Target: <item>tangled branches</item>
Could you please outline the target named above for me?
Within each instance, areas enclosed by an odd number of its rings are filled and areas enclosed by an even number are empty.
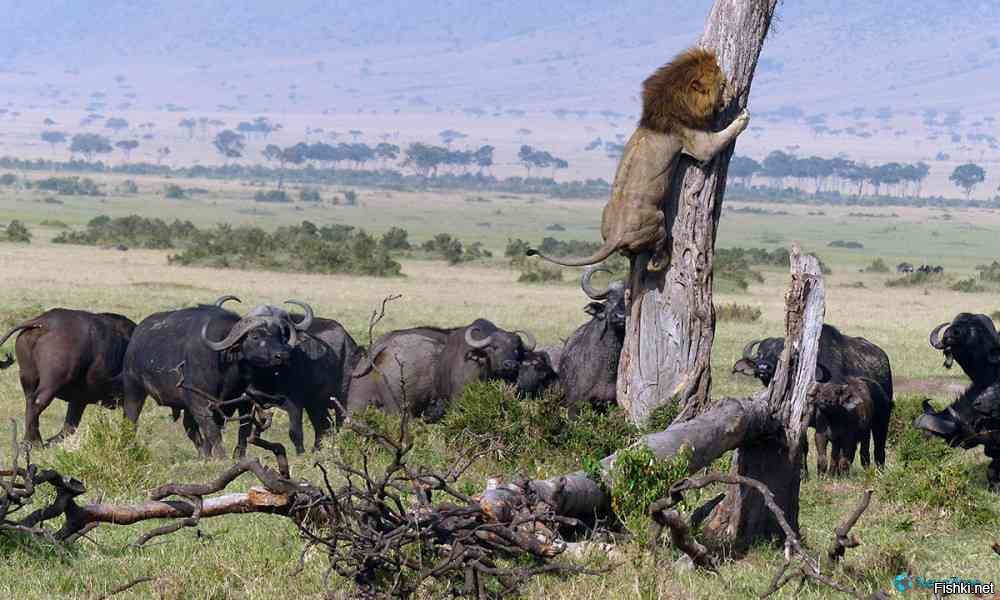
[[[668,529],[675,546],[691,558],[695,565],[715,573],[721,561],[719,557],[695,539],[685,521],[674,507],[682,501],[684,492],[703,488],[714,483],[746,486],[755,489],[763,498],[766,506],[772,513],[784,534],[784,561],[761,598],[768,598],[792,580],[798,579],[800,588],[810,579],[842,593],[864,600],[866,596],[852,588],[841,584],[824,573],[821,562],[807,553],[797,534],[778,505],[772,492],[764,483],[749,477],[713,472],[697,479],[688,478],[677,482],[671,487],[669,496],[652,503],[649,508],[649,513],[654,522],[650,544],[655,547],[664,529]],[[866,490],[856,508],[835,531],[835,539],[827,552],[828,562],[834,565],[842,558],[847,548],[859,546],[860,542],[850,531],[868,507],[871,499],[872,490]],[[877,600],[885,597],[881,591],[870,597]],[[799,564],[793,568],[792,559],[797,559]]]

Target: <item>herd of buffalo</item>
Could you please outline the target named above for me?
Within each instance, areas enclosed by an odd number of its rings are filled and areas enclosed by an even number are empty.
[[[222,455],[222,428],[231,418],[239,422],[237,454],[244,455],[251,431],[249,413],[253,406],[279,406],[289,413],[289,436],[298,453],[304,452],[303,414],[314,428],[316,448],[343,416],[372,408],[394,413],[404,410],[430,421],[440,418],[467,383],[476,380],[501,380],[514,384],[520,397],[534,397],[557,385],[571,414],[588,405],[602,411],[615,404],[618,363],[626,330],[625,282],[617,280],[598,290],[590,280],[605,267],[588,267],[581,277],[581,289],[591,300],[584,309],[589,317],[562,345],[537,348],[529,332],[503,330],[484,318],[456,328],[418,327],[387,332],[364,349],[337,320],[319,317],[307,303],[289,299],[301,315],[273,305],[259,305],[242,316],[223,305],[240,299],[228,294],[209,304],[152,314],[137,324],[122,315],[56,308],[15,326],[0,339],[0,347],[16,333],[15,355],[25,399],[26,441],[42,443],[38,416],[57,397],[68,403],[63,429],[48,442],[57,442],[77,429],[87,405],[121,406],[130,422],[137,423],[147,396],[170,409],[202,456]],[[859,446],[862,466],[870,465],[870,439],[876,465],[883,466],[893,399],[893,380],[889,358],[880,347],[863,338],[846,335],[826,324],[821,331],[812,417],[819,473],[843,474],[849,470]],[[1000,486],[1000,339],[990,316],[962,313],[930,332],[930,345],[944,353],[946,367],[957,361],[972,383],[948,408],[935,412],[928,402],[913,425],[964,449],[983,444],[991,461],[988,472],[991,485]],[[770,384],[785,342],[780,337],[750,341],[732,370]],[[0,358],[0,370],[12,366],[16,361],[10,355]]]

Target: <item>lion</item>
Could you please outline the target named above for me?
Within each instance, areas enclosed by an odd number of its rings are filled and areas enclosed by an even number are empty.
[[[643,106],[639,126],[628,141],[617,169],[609,201],[603,211],[601,232],[605,243],[588,258],[558,259],[543,255],[533,248],[527,251],[528,256],[537,255],[543,259],[564,266],[584,266],[602,262],[618,250],[633,258],[660,248],[666,237],[663,213],[660,206],[667,192],[680,155],[685,154],[703,163],[708,162],[748,126],[749,114],[745,110],[720,132],[709,131],[713,117],[726,103],[726,80],[713,51],[693,47],[683,52],[643,81]],[[647,270],[659,270],[665,265],[650,261]]]

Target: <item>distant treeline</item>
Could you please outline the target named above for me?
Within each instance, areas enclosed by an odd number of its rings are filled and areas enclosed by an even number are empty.
[[[301,184],[321,184],[359,186],[391,189],[401,191],[438,190],[464,190],[527,194],[540,194],[556,198],[606,199],[610,192],[610,185],[605,179],[590,179],[583,181],[559,182],[550,177],[513,177],[501,178],[481,173],[441,174],[431,177],[406,174],[391,169],[375,170],[320,168],[310,165],[296,169],[273,168],[261,165],[249,165],[233,164],[217,166],[199,165],[175,168],[149,163],[132,163],[112,166],[99,161],[56,161],[41,159],[27,160],[6,156],[0,158],[0,169],[39,171],[55,171],[85,173],[108,173],[138,176],[144,175],[185,178],[283,180]]]
[[[213,228],[200,229],[189,221],[175,220],[169,223],[161,219],[133,215],[115,218],[102,215],[93,219],[81,230],[62,232],[53,239],[53,243],[130,247],[179,250],[167,260],[173,264],[228,268],[325,273],[345,273],[373,276],[395,276],[401,274],[401,265],[396,259],[401,254],[421,253],[426,257],[446,260],[452,264],[491,257],[479,242],[467,245],[443,232],[416,248],[411,245],[405,228],[393,227],[378,238],[352,226],[338,224],[318,226],[307,220],[297,225],[277,227],[272,233],[258,227],[220,224]]]

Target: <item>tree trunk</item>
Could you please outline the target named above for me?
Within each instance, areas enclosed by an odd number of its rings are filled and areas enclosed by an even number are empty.
[[[690,420],[675,423],[663,431],[645,436],[637,443],[647,445],[660,460],[672,458],[684,445],[692,449],[688,472],[694,472],[705,467],[728,450],[737,450],[733,464],[734,473],[759,480],[770,488],[793,528],[797,531],[798,521],[800,449],[811,413],[811,387],[815,379],[819,340],[824,317],[824,290],[821,272],[816,257],[801,255],[798,246],[793,246],[791,253],[792,282],[786,297],[786,332],[784,348],[770,386],[750,398],[721,400]],[[740,551],[757,541],[773,539],[784,535],[758,492],[732,485],[724,499],[714,510],[705,526],[706,535],[713,545]],[[607,487],[579,472],[556,478],[530,481],[525,484],[562,516],[584,519],[609,513],[611,504]],[[616,456],[612,455],[600,461],[605,480],[610,477]]]
[[[787,297],[786,312],[786,342],[776,375],[766,391],[767,404],[777,426],[774,433],[740,447],[734,455],[732,473],[756,479],[769,487],[794,530],[798,531],[799,490],[801,466],[801,450],[811,413],[811,384],[815,379],[819,342],[825,311],[825,291],[818,259],[809,255],[801,256],[796,245],[792,251],[792,285]],[[755,490],[741,486],[731,486],[721,504],[717,506],[705,528],[706,535],[716,546],[729,547],[740,552],[756,540],[780,538],[783,534],[773,515],[765,506],[763,496]]]
[[[663,207],[668,235],[665,243],[671,249],[660,254],[672,256],[668,270],[646,274],[638,289],[632,291],[633,305],[619,368],[617,386],[619,404],[625,408],[634,423],[643,423],[655,408],[674,402],[682,409],[679,419],[686,420],[702,412],[707,406],[711,384],[710,354],[714,336],[715,313],[712,301],[713,255],[718,221],[720,217],[728,165],[733,151],[730,146],[703,168],[687,157],[681,157],[675,173],[674,181]],[[728,123],[746,106],[753,73],[778,0],[717,0],[709,16],[699,46],[714,50],[735,95],[718,117],[716,125]]]

